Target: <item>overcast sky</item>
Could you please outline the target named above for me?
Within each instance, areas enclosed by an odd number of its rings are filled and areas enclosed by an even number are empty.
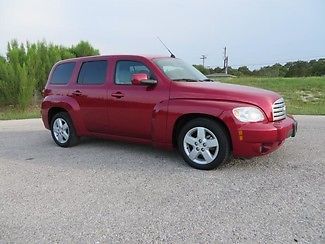
[[[35,41],[44,39],[57,44],[69,45],[74,44],[81,40],[87,40],[104,54],[134,53],[139,54],[168,54],[156,38],[158,35],[173,50],[176,56],[184,59],[191,63],[201,63],[200,57],[203,53],[208,57],[205,64],[213,66],[222,66],[223,47],[227,45],[229,57],[229,64],[234,66],[247,65],[252,68],[271,63],[302,59],[307,60],[312,58],[325,57],[325,0],[183,0],[93,0],[89,1],[73,0],[0,0],[0,53],[4,55],[8,41],[15,38],[19,41]]]

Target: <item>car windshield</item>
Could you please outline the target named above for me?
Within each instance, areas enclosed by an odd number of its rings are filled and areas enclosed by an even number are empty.
[[[194,81],[192,82],[201,81],[209,81],[209,79],[194,67],[177,58],[158,58],[153,61],[159,66],[159,67],[171,80],[178,81],[187,81],[189,82]]]

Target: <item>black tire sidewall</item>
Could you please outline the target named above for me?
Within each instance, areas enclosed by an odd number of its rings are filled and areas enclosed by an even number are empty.
[[[55,114],[52,119],[51,122],[51,134],[53,139],[55,143],[61,147],[69,147],[74,145],[78,141],[78,137],[76,135],[74,127],[71,119],[67,112],[60,112],[56,114]],[[68,124],[69,130],[69,136],[68,140],[64,143],[61,143],[55,138],[53,130],[53,125],[54,121],[58,118],[62,118]]]
[[[215,121],[209,119],[203,118],[199,118],[190,121],[181,128],[177,141],[178,148],[184,160],[191,166],[197,169],[208,170],[214,169],[223,163],[229,158],[230,154],[230,140],[228,135],[225,130],[225,128]],[[195,127],[204,127],[208,129],[214,133],[218,140],[219,146],[219,151],[217,156],[211,163],[207,164],[199,164],[192,161],[187,155],[183,147],[183,141],[185,136],[188,131]]]

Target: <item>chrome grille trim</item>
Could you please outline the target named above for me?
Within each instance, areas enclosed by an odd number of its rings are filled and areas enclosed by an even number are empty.
[[[277,121],[286,118],[286,108],[285,103],[283,98],[280,98],[273,103],[272,107],[273,121]]]

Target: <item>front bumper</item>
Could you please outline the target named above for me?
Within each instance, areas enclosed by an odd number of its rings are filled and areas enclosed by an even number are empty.
[[[287,116],[286,118],[280,121],[275,122],[261,123],[251,123],[241,124],[237,127],[237,131],[232,135],[233,145],[233,153],[235,157],[252,157],[267,154],[275,150],[282,145],[285,140],[289,137],[295,137],[297,130],[297,121],[291,116]]]

